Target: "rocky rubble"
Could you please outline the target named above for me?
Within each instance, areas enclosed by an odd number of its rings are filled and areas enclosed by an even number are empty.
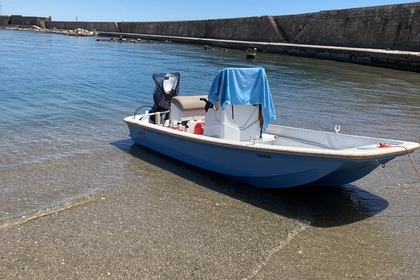
[[[98,42],[109,42],[128,43],[134,43],[151,44],[155,44],[160,42],[153,40],[147,40],[139,38],[123,38],[122,36],[120,37],[114,37],[103,39],[97,39]]]
[[[90,31],[85,29],[79,28],[73,30],[59,29],[54,28],[52,29],[45,29],[35,25],[31,25],[33,26],[8,26],[4,29],[20,30],[25,31],[34,31],[47,33],[51,33],[64,35],[73,36],[96,36],[97,34],[96,32]]]
[[[71,36],[96,36],[96,34],[95,32],[80,28],[76,28],[78,29],[70,30],[52,29],[51,30],[47,29],[41,31],[46,32],[57,34],[59,34]]]

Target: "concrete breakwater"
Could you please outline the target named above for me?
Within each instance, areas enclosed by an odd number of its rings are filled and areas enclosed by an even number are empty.
[[[268,16],[225,19],[161,22],[69,22],[45,20],[46,28],[68,29],[73,30],[79,28],[96,31],[104,35],[108,34],[140,37],[146,39],[172,38],[172,42],[203,43],[223,47],[256,48],[270,52],[343,61],[420,72],[420,2],[416,3],[341,10],[286,16]]]
[[[62,22],[52,21],[46,23],[47,27],[55,27],[63,29],[71,29],[82,28],[90,30],[94,29],[99,31],[129,33],[200,38],[284,43],[335,46],[416,51],[420,51],[420,1],[419,3],[330,11],[306,14],[285,16],[270,16],[224,19],[188,21],[156,22]]]
[[[140,34],[113,32],[99,32],[98,35],[109,37],[121,36],[127,38],[139,38],[143,40],[150,40],[171,42],[175,43],[198,44],[202,45],[206,48],[208,46],[219,48],[228,48],[245,50],[256,49],[259,51],[304,57],[330,60],[368,65],[416,72],[420,72],[420,52],[416,52],[396,50],[373,49],[369,48],[340,47],[316,45],[297,44],[285,43],[260,42],[250,41],[228,40],[199,38]]]

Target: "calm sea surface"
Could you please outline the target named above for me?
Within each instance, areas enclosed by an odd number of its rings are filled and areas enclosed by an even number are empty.
[[[340,125],[342,133],[357,134],[415,141],[420,141],[420,74],[334,62],[260,53],[255,60],[246,60],[244,51],[205,50],[200,46],[164,43],[160,44],[126,44],[99,42],[94,38],[78,38],[32,32],[0,30],[0,222],[52,207],[108,189],[117,187],[124,183],[124,170],[128,159],[117,155],[122,150],[129,150],[132,144],[128,136],[128,130],[122,120],[126,116],[131,115],[139,105],[152,105],[153,80],[152,74],[172,71],[181,73],[180,94],[206,94],[216,73],[224,67],[247,67],[260,66],[266,69],[277,113],[276,124],[333,131],[336,124]],[[418,162],[418,151],[412,156]],[[408,163],[404,168],[412,168]],[[143,180],[153,180],[146,176]]]

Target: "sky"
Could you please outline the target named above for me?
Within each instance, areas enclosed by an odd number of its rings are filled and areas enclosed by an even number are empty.
[[[98,21],[105,22],[109,21],[126,22],[135,21],[139,22],[162,21],[202,20],[209,19],[232,18],[271,15],[275,16],[280,15],[302,14],[321,11],[385,5],[420,2],[405,0],[400,1],[392,0],[0,0],[0,15],[15,15],[49,17],[56,21]]]

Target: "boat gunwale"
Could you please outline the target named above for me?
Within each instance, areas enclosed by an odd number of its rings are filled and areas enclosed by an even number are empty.
[[[132,116],[124,118],[124,122],[171,136],[214,145],[238,149],[242,149],[262,151],[273,153],[317,157],[325,157],[341,159],[362,160],[367,160],[387,158],[410,153],[420,147],[419,143],[398,140],[384,139],[383,140],[402,142],[402,145],[396,145],[389,147],[379,149],[375,149],[370,151],[365,150],[359,151],[353,150],[358,147],[346,149],[336,150],[330,149],[326,149],[322,152],[313,150],[316,148],[308,148],[266,144],[223,139],[202,135],[198,135],[177,130],[162,126],[163,125],[152,124],[145,121],[136,119]],[[357,137],[382,140],[383,139],[364,136],[356,136]],[[354,136],[352,135],[340,134],[346,136]],[[143,115],[138,115],[140,119],[141,119]],[[302,129],[308,131],[313,131],[308,129]],[[328,134],[330,132],[320,132]],[[289,128],[284,126],[279,126],[282,127]]]

